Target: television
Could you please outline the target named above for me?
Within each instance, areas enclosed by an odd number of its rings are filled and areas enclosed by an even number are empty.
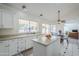
[[[78,30],[72,30],[72,32],[78,32]]]

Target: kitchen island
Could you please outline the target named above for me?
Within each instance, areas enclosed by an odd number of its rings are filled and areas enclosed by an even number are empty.
[[[60,40],[58,36],[52,36],[51,39],[47,39],[46,37],[41,37],[36,39],[32,39],[33,43],[33,55],[36,56],[59,56],[60,54],[60,48],[61,48],[60,44]]]

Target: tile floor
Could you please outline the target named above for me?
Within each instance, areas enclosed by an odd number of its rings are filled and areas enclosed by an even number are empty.
[[[66,40],[64,40],[63,44],[61,44],[61,51],[60,51],[60,54],[61,56],[79,56],[79,40],[70,38],[68,39],[69,43],[68,46],[67,46],[67,43]],[[32,50],[33,51],[33,48],[28,50],[28,51],[24,52],[24,55],[22,54],[22,56],[33,56]],[[19,56],[21,56],[20,54]],[[66,48],[67,47],[67,48]]]
[[[61,55],[64,56],[79,56],[79,40],[75,39],[73,39],[69,38],[68,41],[69,39],[69,43],[67,49],[66,48],[67,45],[65,39],[63,44],[61,44]]]
[[[33,50],[33,48],[29,48],[31,49],[26,50],[15,55],[13,56],[33,56],[33,52],[32,54]]]

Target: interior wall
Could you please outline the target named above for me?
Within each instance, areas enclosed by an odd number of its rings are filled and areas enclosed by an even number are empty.
[[[77,29],[79,32],[79,24],[77,23],[72,23],[68,24],[65,24],[64,28],[64,32],[69,31],[67,32],[72,32],[73,29]]]
[[[56,24],[56,31],[58,34],[60,29],[61,30],[63,34],[64,32],[64,24],[62,23],[60,24]]]

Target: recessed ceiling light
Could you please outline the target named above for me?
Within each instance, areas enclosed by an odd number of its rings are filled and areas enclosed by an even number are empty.
[[[40,14],[40,16],[43,16],[43,14]]]
[[[27,7],[24,5],[21,7],[24,9]]]

